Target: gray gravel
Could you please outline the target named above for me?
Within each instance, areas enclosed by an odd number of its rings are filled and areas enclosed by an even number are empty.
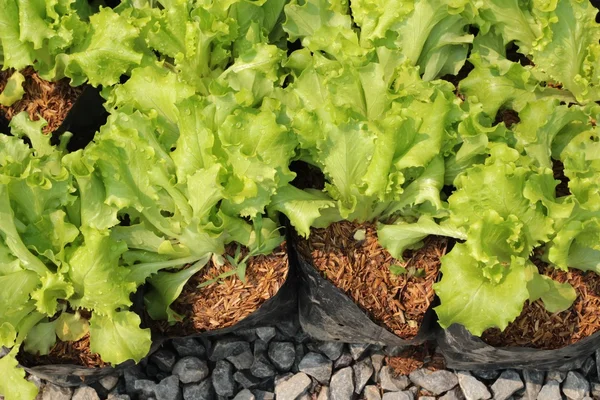
[[[600,399],[600,372],[598,366],[600,351],[585,361],[580,369],[567,372],[518,371],[514,370],[492,371],[462,371],[417,369],[409,375],[397,375],[385,361],[386,354],[397,354],[402,348],[385,349],[374,345],[311,341],[303,332],[294,331],[291,325],[283,330],[270,327],[243,330],[239,335],[213,339],[188,338],[172,340],[139,365],[126,369],[119,375],[105,377],[96,383],[76,389],[64,388],[29,377],[37,384],[43,387],[43,393],[37,400],[228,400],[486,400],[585,400]]]

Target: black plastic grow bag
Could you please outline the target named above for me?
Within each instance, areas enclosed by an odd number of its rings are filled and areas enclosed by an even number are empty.
[[[411,340],[403,339],[373,322],[367,314],[352,300],[348,296],[329,281],[318,273],[312,263],[305,259],[293,243],[289,255],[291,264],[297,265],[301,282],[298,295],[300,325],[307,334],[315,339],[323,341],[340,341],[348,343],[367,343],[388,346],[403,346],[420,344],[434,338],[435,332],[436,318],[432,303],[425,315],[417,335]],[[292,243],[295,238],[288,238],[288,242]]]
[[[451,369],[474,370],[520,369],[551,370],[567,371],[580,368],[588,357],[600,348],[600,331],[574,344],[553,350],[545,350],[523,347],[508,347],[498,348],[489,345],[478,337],[474,336],[462,325],[455,324],[446,329],[440,329],[437,335],[437,341],[438,347],[446,359],[446,366]]]

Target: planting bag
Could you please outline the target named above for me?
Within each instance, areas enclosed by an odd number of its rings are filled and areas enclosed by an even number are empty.
[[[522,347],[513,347],[497,348],[489,345],[478,337],[474,336],[462,325],[455,324],[446,329],[440,329],[437,335],[437,341],[438,347],[446,359],[446,366],[451,369],[470,370],[478,369],[482,370],[513,369],[524,369],[569,371],[581,367],[587,357],[593,354],[596,349],[600,348],[600,332],[571,345],[566,346],[560,349],[546,350]]]
[[[344,293],[329,281],[320,275],[310,261],[306,259],[297,249],[295,244],[291,244],[292,249],[289,255],[291,264],[297,265],[301,282],[298,295],[300,324],[305,332],[313,338],[322,341],[340,341],[348,343],[367,343],[388,346],[402,346],[420,344],[434,337],[435,314],[432,305],[426,313],[418,333],[412,340],[406,340],[401,338],[373,322],[367,314],[362,310]],[[293,238],[289,238],[287,243],[292,243]]]
[[[8,121],[4,117],[0,115],[0,133],[4,134],[8,134],[10,133],[10,129],[8,123]]]

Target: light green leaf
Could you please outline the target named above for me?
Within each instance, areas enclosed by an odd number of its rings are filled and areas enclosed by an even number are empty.
[[[4,396],[5,400],[34,400],[38,394],[38,390],[34,383],[25,379],[25,371],[19,367],[16,358],[16,352],[14,349],[11,353],[0,359],[0,371],[3,371],[0,375],[0,395]]]
[[[50,322],[40,322],[30,330],[24,342],[24,350],[32,354],[47,355],[56,342],[56,335],[55,331],[56,321]]]
[[[61,341],[77,341],[83,338],[89,331],[89,325],[88,321],[80,316],[79,312],[71,313],[63,312],[56,321],[55,330],[56,334]]]
[[[0,104],[8,107],[12,106],[15,102],[19,101],[25,93],[22,85],[25,81],[25,77],[19,72],[15,70],[6,83],[4,90],[0,94]]]
[[[126,361],[132,359],[137,363],[148,354],[151,346],[151,340],[150,329],[140,329],[141,319],[137,314],[129,311],[118,311],[105,316],[94,313],[90,321],[90,351],[100,354],[104,361],[116,365]]]

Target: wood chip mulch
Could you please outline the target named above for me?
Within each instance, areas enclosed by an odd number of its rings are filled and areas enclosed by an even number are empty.
[[[32,120],[38,120],[40,115],[44,119],[49,123],[43,128],[43,132],[47,134],[55,131],[63,122],[72,106],[83,90],[83,87],[71,87],[68,79],[62,79],[56,82],[49,82],[44,80],[34,71],[32,67],[28,67],[20,72],[25,76],[25,81],[23,85],[25,92],[22,99],[18,101],[10,107],[0,106],[0,114],[9,121],[17,114],[23,111],[27,111]],[[0,92],[3,91],[9,78],[15,70],[9,69],[4,71],[0,71]]]
[[[428,343],[418,346],[412,346],[405,349],[398,356],[387,356],[385,359],[385,364],[393,368],[394,372],[398,375],[408,375],[417,369],[424,368],[434,371],[446,369],[444,357],[440,353],[435,351],[435,345],[432,343]]]
[[[111,364],[103,362],[99,355],[90,351],[89,334],[88,334],[78,341],[72,342],[64,342],[57,340],[56,344],[52,347],[48,355],[33,355],[22,350],[17,357],[19,362],[26,367],[30,367],[42,365],[65,364],[75,365],[89,367],[103,367]]]
[[[440,258],[445,254],[448,243],[447,238],[429,237],[421,249],[414,251],[408,251],[404,254],[406,261],[396,260],[383,248],[377,243],[376,226],[372,223],[361,224],[344,221],[330,225],[327,229],[313,229],[308,240],[299,240],[299,251],[307,258],[311,257],[316,268],[337,287],[347,294],[364,311],[377,323],[404,339],[414,338],[417,334],[425,313],[434,299],[433,283],[437,280],[440,264]],[[423,277],[407,274],[395,276],[390,273],[390,268],[393,264],[425,272]],[[353,237],[359,229],[365,229],[365,240],[358,241]]]
[[[538,300],[532,303],[526,302],[521,315],[502,332],[497,329],[487,329],[481,337],[486,343],[498,347],[511,347],[515,346],[530,347],[541,349],[558,349],[577,342],[599,331],[600,327],[600,315],[598,311],[600,307],[600,275],[592,272],[587,272],[571,269],[567,272],[553,268],[538,261],[538,267],[541,273],[561,283],[568,282],[574,287],[578,295],[573,305],[566,311],[552,314],[546,311],[542,301]]]
[[[240,321],[258,309],[266,301],[275,296],[286,280],[288,272],[288,260],[285,242],[272,253],[249,258],[247,263],[246,276],[246,283],[242,282],[237,275],[230,276],[220,281],[201,288],[197,288],[201,283],[214,279],[225,272],[234,269],[229,262],[219,267],[212,262],[190,279],[185,286],[181,294],[171,307],[185,318],[182,322],[171,326],[162,322],[159,327],[166,335],[188,335],[201,332],[229,327]],[[232,256],[236,247],[230,246],[227,253]]]

